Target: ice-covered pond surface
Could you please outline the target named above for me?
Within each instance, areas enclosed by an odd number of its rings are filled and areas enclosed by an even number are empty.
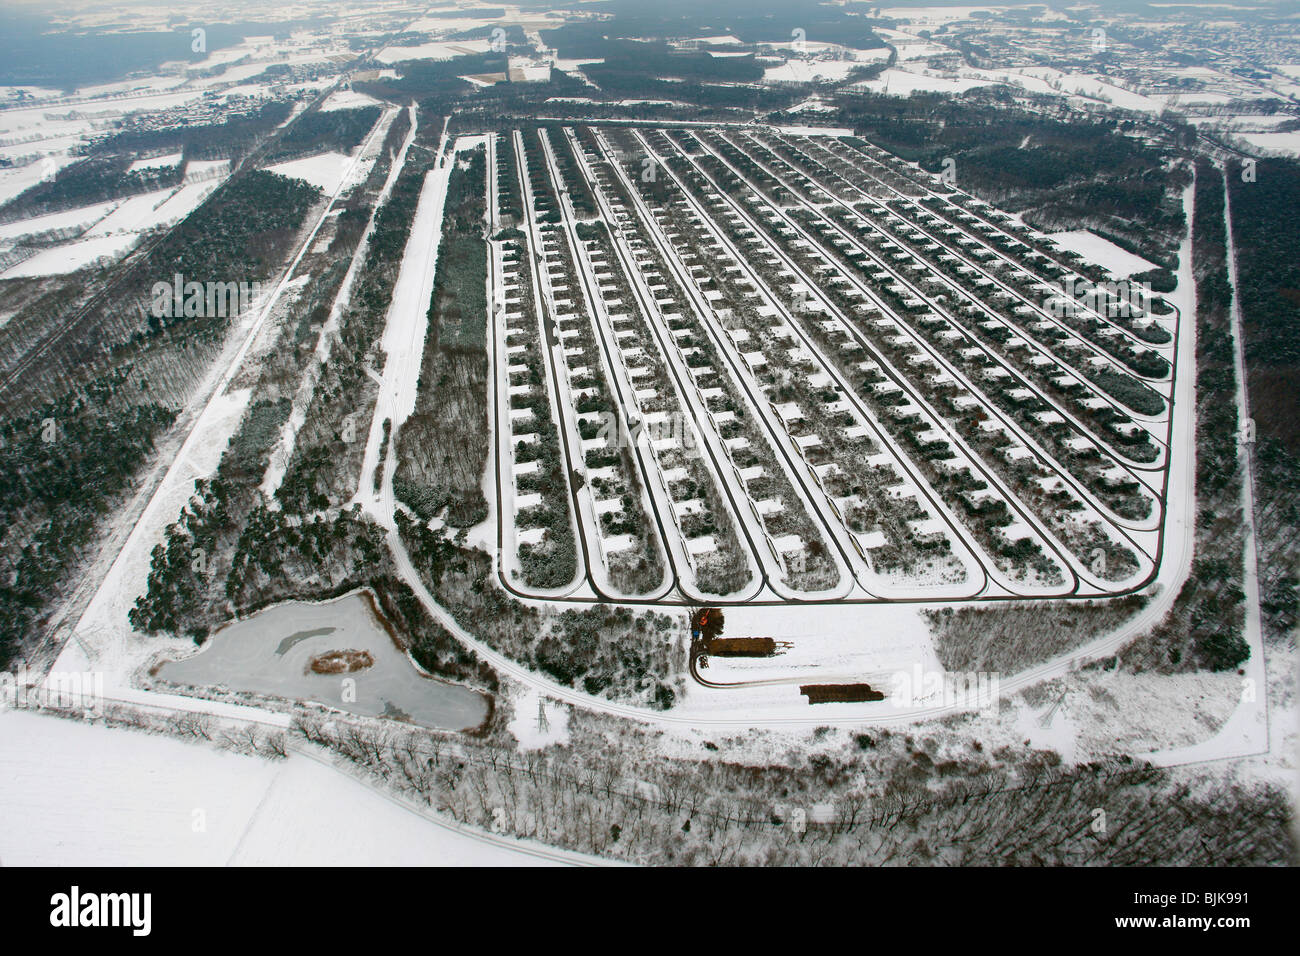
[[[364,593],[355,593],[324,603],[289,602],[272,607],[222,628],[191,658],[163,663],[156,676],[176,684],[215,687],[292,699],[312,700],[361,715],[405,718],[417,724],[442,729],[468,729],[482,724],[488,713],[487,699],[476,691],[425,676],[395,644]],[[368,651],[374,664],[350,673],[318,674],[310,669],[311,661],[330,651]]]

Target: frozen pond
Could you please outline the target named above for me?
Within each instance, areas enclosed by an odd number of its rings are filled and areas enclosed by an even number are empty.
[[[156,676],[176,684],[217,687],[291,699],[311,700],[361,715],[395,717],[438,729],[467,729],[480,725],[488,715],[488,699],[477,691],[423,675],[403,651],[398,648],[373,609],[368,594],[355,593],[324,603],[291,602],[277,605],[229,625],[214,634],[194,657],[162,664]],[[331,652],[354,651],[363,666],[350,672],[316,673],[311,668],[312,662]]]

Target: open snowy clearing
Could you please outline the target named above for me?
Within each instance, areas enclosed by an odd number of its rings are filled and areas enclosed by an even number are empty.
[[[92,238],[43,250],[11,267],[0,275],[3,279],[61,275],[76,271],[101,261],[114,259],[122,255],[135,246],[139,238],[137,234],[127,233]]]
[[[70,156],[65,152],[48,154],[42,157],[40,161],[14,168],[0,170],[0,204],[8,202],[44,179],[54,176],[60,169],[77,161],[81,157]]]
[[[1073,231],[1052,233],[1047,236],[1067,250],[1079,253],[1089,260],[1100,265],[1117,278],[1126,278],[1132,274],[1149,271],[1156,266],[1110,241],[1089,231]]]
[[[956,79],[913,72],[895,68],[891,68],[883,72],[879,78],[854,84],[854,88],[872,92],[900,96],[908,96],[913,93],[931,91],[957,93],[989,84],[989,82],[972,79]]]
[[[136,160],[128,167],[128,172],[136,172],[142,170],[172,168],[178,165],[182,159],[182,152],[173,153],[150,158]]]
[[[850,61],[828,60],[812,60],[790,59],[780,66],[766,69],[762,78],[764,82],[796,82],[803,83],[821,80],[841,80],[860,64]]]
[[[8,240],[48,233],[58,233],[66,230],[77,231],[84,229],[98,222],[115,209],[119,205],[111,200],[92,205],[3,224],[0,228],[0,240]]]
[[[490,40],[466,40],[430,43],[412,46],[389,46],[380,51],[375,57],[378,62],[389,64],[412,60],[428,59],[435,60],[448,60],[460,56],[487,52],[490,48]]]
[[[360,108],[381,105],[379,101],[370,96],[348,90],[340,90],[331,94],[321,106],[319,111],[326,112]]]
[[[297,752],[277,762],[231,753],[203,744],[16,711],[0,712],[0,801],[7,815],[24,823],[0,829],[0,859],[8,866],[164,866],[279,865],[302,866],[516,866],[559,865],[557,860],[525,852],[532,844],[488,841],[480,834],[433,823],[326,763]]]
[[[1256,148],[1270,152],[1291,155],[1300,155],[1300,130],[1291,132],[1240,132],[1236,135]]]
[[[345,154],[331,151],[267,167],[269,171],[282,175],[303,180],[327,192],[331,192],[338,188],[348,171],[352,161],[351,157]]]

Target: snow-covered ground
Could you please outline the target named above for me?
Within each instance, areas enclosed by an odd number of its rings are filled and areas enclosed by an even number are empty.
[[[825,683],[867,681],[888,692],[894,674],[910,671],[919,664],[927,673],[941,670],[926,621],[914,605],[898,604],[861,607],[844,606],[782,607],[735,607],[726,609],[726,633],[741,636],[767,636],[793,645],[771,658],[711,658],[703,677],[715,682],[779,680]],[[731,705],[728,701],[735,692],[697,692],[693,687],[687,694],[684,712],[710,716]]]
[[[954,79],[891,68],[883,72],[879,78],[854,84],[854,88],[899,96],[908,96],[915,92],[932,91],[955,93],[962,92],[983,85],[989,85],[989,82],[973,79]]]
[[[1056,242],[1064,249],[1078,253],[1090,261],[1101,266],[1117,278],[1125,278],[1135,273],[1141,273],[1156,268],[1154,264],[1087,230],[1048,233],[1048,238]]]
[[[223,171],[219,172],[215,171],[199,181],[186,182],[163,203],[157,207],[153,216],[143,221],[141,228],[147,229],[162,225],[170,225],[184,219],[206,199],[221,183],[224,178]]]
[[[159,210],[175,190],[165,189],[130,197],[120,202],[112,212],[97,222],[85,234],[86,238],[130,232],[138,232],[160,221]]]
[[[11,711],[0,713],[0,804],[9,825],[0,828],[0,857],[6,865],[221,865],[229,861],[254,816],[259,803],[283,766],[168,738],[80,723],[36,714]]]
[[[135,246],[139,236],[133,234],[124,234],[96,237],[43,250],[0,273],[0,278],[5,279],[60,275],[69,273],[94,264],[102,260],[112,260],[122,255]]]
[[[565,856],[527,842],[494,837],[431,820],[325,762],[299,752],[277,762],[218,750],[214,746],[17,711],[0,712],[0,806],[9,825],[0,828],[0,861],[9,866],[179,866],[203,865],[381,866],[444,865],[511,866],[559,865]]]
[[[182,161],[182,152],[176,152],[170,154],[144,159],[135,160],[128,169],[129,173],[143,170],[170,168],[177,166]]]
[[[282,175],[303,180],[327,192],[332,192],[337,189],[350,168],[352,161],[351,157],[342,153],[331,151],[270,166],[269,171]]]
[[[569,740],[568,724],[569,718],[569,706],[548,699],[534,688],[516,685],[510,701],[514,708],[514,716],[506,727],[515,737],[521,750],[536,750],[555,744],[567,744]]]
[[[364,233],[356,247],[348,270],[337,292],[330,312],[321,328],[312,362],[304,373],[294,397],[291,412],[270,455],[261,488],[268,501],[273,501],[291,460],[298,433],[304,423],[323,369],[330,357],[343,311],[349,302],[353,284],[367,253],[369,240],[374,224],[374,216],[385,203],[404,165],[406,156],[418,127],[418,114],[410,108],[411,125],[399,152],[392,163],[380,194],[376,199]],[[355,180],[369,175],[397,112],[396,108],[389,108],[377,123],[358,154],[356,171],[349,175]]]
[[[839,60],[815,60],[791,59],[779,66],[764,69],[763,82],[812,82],[818,80],[841,80],[860,64],[851,61]]]
[[[85,230],[77,240],[43,249],[0,274],[1,279],[65,274],[100,262],[115,259],[135,247],[145,231],[179,222],[200,205],[220,183],[220,178],[208,178],[202,181],[188,183],[176,189],[167,189],[7,224],[0,226],[0,241],[65,230],[75,233]]]
[[[359,486],[354,500],[375,511],[376,516],[391,528],[395,506],[391,481],[397,465],[392,454],[380,461],[383,420],[392,420],[389,448],[396,448],[396,434],[414,409],[427,329],[426,316],[432,293],[442,228],[443,207],[452,166],[444,157],[450,147],[444,122],[437,163],[425,176],[397,279],[394,284],[382,340],[385,359],[364,455]],[[376,467],[383,467],[381,491],[376,497],[372,479]]]
[[[379,101],[367,95],[349,90],[340,90],[331,94],[320,108],[321,112],[335,111],[360,108],[380,105]]]
[[[26,236],[66,230],[77,230],[86,228],[98,222],[115,209],[116,203],[109,201],[12,222],[0,225],[0,240],[16,239]]]
[[[186,180],[200,180],[205,179],[228,172],[230,168],[230,160],[192,160],[187,162],[185,170]]]
[[[462,55],[488,52],[490,48],[490,40],[462,40],[451,42],[437,42],[411,46],[389,46],[380,51],[374,58],[379,62],[387,64],[420,59],[447,60]]]
[[[45,178],[51,178],[62,168],[81,159],[64,152],[47,153],[39,161],[13,168],[0,170],[0,204],[7,203]]]
[[[1050,67],[1034,67],[1023,70],[1026,75],[1035,76],[1046,81],[1060,93],[1071,94],[1113,104],[1118,107],[1131,110],[1157,114],[1164,109],[1168,97],[1159,95],[1150,96],[1121,87],[1096,75],[1088,74],[1066,73]]]
[[[1242,132],[1235,134],[1251,145],[1267,152],[1280,153],[1295,155],[1300,154],[1300,130],[1290,132]]]
[[[793,126],[779,126],[774,128],[783,135],[794,136],[822,136],[849,137],[853,136],[853,129],[845,127]]]

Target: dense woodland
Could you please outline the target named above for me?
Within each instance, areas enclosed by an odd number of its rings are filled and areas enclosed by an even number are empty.
[[[176,413],[153,402],[115,409],[112,396],[127,372],[123,370],[97,380],[78,393],[69,393],[24,416],[8,418],[0,425],[0,530],[3,540],[3,569],[0,573],[0,669],[7,668],[39,626],[37,620],[69,569],[75,565],[85,548],[93,542],[97,521],[106,515],[116,496],[131,485],[135,466],[152,451],[158,434],[173,422]]]
[[[138,156],[182,151],[184,160],[229,158],[236,160],[249,152],[255,144],[288,119],[293,105],[286,101],[272,101],[244,111],[226,112],[219,123],[196,125],[185,124],[160,128],[125,121],[120,129],[94,140],[84,148],[88,155],[128,154]]]
[[[1294,531],[1300,524],[1300,403],[1300,264],[1294,251],[1300,247],[1300,162],[1289,160],[1259,160],[1252,182],[1239,165],[1230,165],[1227,175],[1238,269],[1237,280],[1242,312],[1251,417],[1256,431],[1253,450],[1261,596],[1266,638],[1289,641],[1300,616],[1300,544]]]
[[[426,587],[463,628],[502,654],[544,672],[564,684],[606,698],[664,709],[672,707],[684,679],[685,651],[671,616],[654,612],[634,614],[630,609],[602,605],[559,612],[538,609],[509,597],[496,583],[492,558],[481,550],[460,546],[453,540],[398,512],[397,517],[402,539]]]
[[[488,510],[481,483],[489,452],[486,283],[487,279],[487,246],[485,238],[486,152],[481,146],[453,170],[449,182],[420,376],[416,408],[397,433],[398,468],[393,480],[396,495],[425,520],[446,509],[445,521],[453,527],[469,527],[486,519]]]
[[[5,491],[5,520],[0,526],[0,547],[5,567],[0,576],[0,667],[31,648],[41,638],[43,617],[75,568],[80,567],[104,521],[128,491],[235,318],[176,319],[165,327],[157,320],[139,321],[153,281],[160,275],[210,276],[214,279],[264,280],[270,276],[318,192],[314,187],[267,173],[252,173],[230,181],[155,248],[119,284],[122,298],[107,298],[100,313],[91,313],[82,343],[74,335],[42,372],[44,401],[28,376],[18,377],[5,396],[4,440],[0,444],[0,479]],[[16,337],[42,318],[30,309],[11,320],[3,331]]]
[[[1243,477],[1234,360],[1229,316],[1232,300],[1226,262],[1223,176],[1210,163],[1197,163],[1195,217],[1193,228],[1193,266],[1197,284],[1197,333],[1196,486],[1195,553],[1191,574],[1182,587],[1170,613],[1160,625],[1120,653],[1129,666],[1138,669],[1153,668],[1162,672],[1197,669],[1224,670],[1235,668],[1250,655],[1243,635],[1245,595],[1242,588],[1244,538],[1240,503]]]
[[[731,35],[745,43],[789,43],[797,30],[803,30],[804,39],[813,42],[834,42],[860,49],[878,48],[886,45],[863,16],[812,0],[714,0],[707,4],[682,0],[661,0],[652,6],[634,2],[608,4],[612,19],[567,22],[560,28],[540,31],[544,42],[567,58],[603,57],[617,38],[636,38],[648,41],[670,37]],[[646,42],[648,64],[658,63],[659,55],[652,42]],[[876,21],[885,27],[894,25],[888,19]]]
[[[1252,414],[1261,437],[1279,440],[1291,456],[1300,458],[1300,391],[1295,384],[1300,371],[1300,255],[1300,216],[1300,162],[1292,160],[1260,160],[1251,181],[1246,181],[1240,164],[1233,164],[1228,171],[1240,296],[1245,335]]]
[[[380,114],[380,106],[372,106],[355,109],[325,111],[313,110],[306,113],[289,126],[264,158],[264,163],[277,163],[327,150],[348,153],[359,144],[374,126]]]
[[[174,187],[180,184],[183,172],[182,166],[144,169],[132,172],[128,168],[133,161],[129,154],[117,157],[84,159],[61,169],[52,177],[31,187],[0,208],[0,222],[9,222],[127,197],[132,195]]]

